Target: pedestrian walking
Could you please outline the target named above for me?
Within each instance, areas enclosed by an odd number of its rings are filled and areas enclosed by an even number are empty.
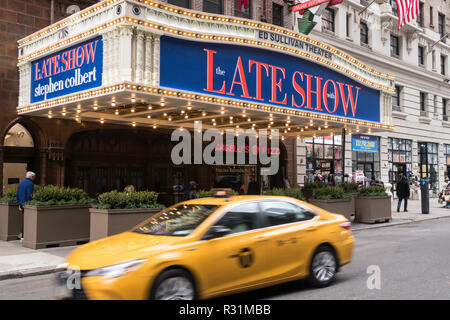
[[[260,193],[260,184],[256,181],[255,180],[254,176],[250,176],[249,181],[250,179],[250,181],[248,185],[247,191],[247,195],[259,195]]]
[[[22,221],[23,219],[24,209],[23,205],[32,199],[32,194],[34,189],[34,185],[33,181],[35,180],[36,175],[35,173],[30,171],[26,173],[26,178],[20,183],[18,187],[16,196],[18,205],[19,207],[19,212],[22,216]],[[22,228],[21,232],[18,237],[22,241],[24,236],[23,227],[23,222],[22,224]]]
[[[407,201],[409,197],[410,193],[410,189],[409,184],[405,176],[402,176],[401,180],[398,182],[396,187],[397,191],[398,201],[397,212],[400,212],[400,209],[402,200],[404,200],[404,212],[408,212],[407,207]]]

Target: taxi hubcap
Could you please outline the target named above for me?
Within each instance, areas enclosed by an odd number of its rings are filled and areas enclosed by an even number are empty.
[[[312,269],[316,279],[322,282],[325,282],[329,280],[334,276],[336,268],[336,264],[335,259],[332,253],[324,251],[319,253],[314,257]]]
[[[158,287],[155,296],[156,300],[193,300],[194,294],[193,286],[191,282],[187,279],[183,277],[173,277],[163,281]]]

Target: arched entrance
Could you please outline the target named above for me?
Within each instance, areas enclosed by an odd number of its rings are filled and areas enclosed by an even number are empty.
[[[42,131],[30,118],[21,117],[11,122],[2,133],[0,140],[1,146],[0,164],[2,168],[1,173],[1,180],[3,192],[9,189],[17,187],[19,182],[23,180],[27,171],[33,171],[37,173],[36,183],[43,183],[45,180],[45,166],[42,165],[46,159],[41,159],[39,150],[41,149],[44,140]]]

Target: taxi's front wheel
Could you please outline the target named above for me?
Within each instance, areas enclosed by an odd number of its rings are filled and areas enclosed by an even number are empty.
[[[171,269],[163,272],[156,278],[151,290],[150,299],[153,300],[191,300],[195,299],[196,295],[195,285],[193,280],[190,274],[184,270],[180,269]]]

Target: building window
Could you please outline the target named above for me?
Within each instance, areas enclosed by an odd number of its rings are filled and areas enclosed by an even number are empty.
[[[447,111],[448,103],[448,99],[444,98],[442,100],[442,105],[443,119],[444,121],[448,121]]]
[[[206,12],[210,13],[223,14],[223,9],[222,0],[203,0],[203,11]]]
[[[366,23],[365,22],[361,22],[360,25],[360,40],[361,44],[368,44],[368,27]]]
[[[443,37],[445,32],[445,15],[439,13],[438,18],[438,31],[441,37]]]
[[[435,27],[433,25],[433,8],[431,5],[429,11],[430,15],[429,13],[430,17],[430,26],[431,28]]]
[[[328,8],[326,9],[325,9],[322,15],[322,31],[327,30],[333,32],[335,31],[335,14],[334,10]]]
[[[419,142],[418,144],[419,166],[420,178],[429,178],[429,186],[430,190],[434,190],[437,191],[438,166],[438,145],[435,143],[423,142]]]
[[[399,86],[395,86],[395,91],[392,97],[392,102],[393,110],[395,110],[400,111],[400,101],[401,87]]]
[[[422,46],[418,46],[418,62],[420,66],[424,66],[424,56],[425,48]]]
[[[191,7],[190,2],[190,0],[168,0],[168,3],[174,5],[181,7],[188,8],[190,8]]]
[[[450,180],[450,145],[448,144],[444,144],[444,154],[446,166],[444,168],[444,178],[446,182],[449,180]]]
[[[390,39],[391,56],[398,57],[399,57],[400,50],[399,47],[399,37],[391,34]]]
[[[393,186],[395,192],[396,187],[396,183],[401,179],[402,175],[406,175],[412,171],[412,141],[410,140],[394,138],[388,138],[388,151],[389,173],[389,181]]]
[[[424,112],[426,112],[426,93],[422,92],[420,92],[420,108],[421,114]]]
[[[334,174],[339,180],[342,176],[342,156],[341,135],[335,136],[326,136],[305,138],[306,148],[306,164],[307,168],[306,170],[310,181],[313,181],[313,177],[317,178],[319,174],[324,178],[329,174]]]
[[[441,73],[442,75],[446,75],[446,65],[447,57],[443,55],[441,55],[440,58],[440,67]]]
[[[347,13],[346,16],[346,37],[349,38],[350,38],[350,28],[351,18],[351,14]]]
[[[234,15],[238,17],[249,19],[253,18],[252,17],[252,5],[251,7],[252,1],[235,0],[234,3]]]
[[[398,9],[396,0],[389,0],[389,2],[392,8],[393,14],[396,16],[398,16]]]
[[[424,23],[423,25],[423,11],[424,3],[421,2],[419,6],[419,14],[416,21],[417,21],[418,25],[421,27],[423,27]]]
[[[283,26],[283,7],[284,6],[273,3],[272,6],[272,24],[280,26]]]

